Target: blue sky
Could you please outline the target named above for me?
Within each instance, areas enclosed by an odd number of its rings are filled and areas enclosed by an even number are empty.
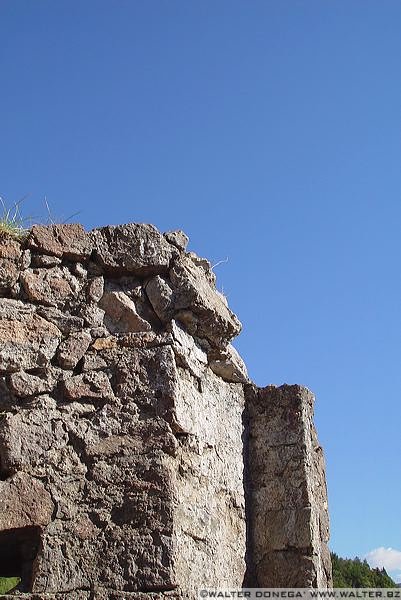
[[[54,220],[64,220],[74,213],[87,228],[130,221],[153,223],[162,230],[183,228],[191,238],[191,249],[215,262],[229,259],[215,268],[219,284],[245,326],[236,343],[258,385],[302,382],[317,394],[316,422],[326,454],[332,534],[331,548],[343,556],[388,557],[392,573],[401,579],[400,356],[400,209],[401,3],[397,0],[242,0],[197,1],[171,0],[0,0],[0,195],[11,203],[28,194],[22,211],[38,220],[47,218],[45,196]]]

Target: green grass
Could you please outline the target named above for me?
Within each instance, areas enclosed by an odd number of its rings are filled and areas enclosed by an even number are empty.
[[[20,578],[16,577],[10,578],[1,578],[0,576],[0,594],[2,595],[7,593],[14,589],[19,583],[20,582]]]
[[[24,220],[21,215],[19,207],[20,202],[15,203],[12,207],[8,207],[0,196],[0,238],[5,237],[10,237],[14,239],[22,240],[28,235],[28,231],[24,226]]]

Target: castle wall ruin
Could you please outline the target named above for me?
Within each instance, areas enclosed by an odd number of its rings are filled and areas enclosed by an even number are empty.
[[[249,381],[244,363],[230,342],[240,332],[241,324],[215,286],[215,277],[208,261],[186,250],[188,239],[181,231],[162,234],[153,226],[135,223],[86,231],[78,224],[35,226],[23,242],[3,235],[0,245],[0,576],[19,576],[22,582],[13,596],[78,600],[168,597],[196,598],[198,587],[326,587],[331,585],[331,567],[327,545],[329,529],[324,464],[313,423],[313,396],[305,387],[289,386],[258,388]]]

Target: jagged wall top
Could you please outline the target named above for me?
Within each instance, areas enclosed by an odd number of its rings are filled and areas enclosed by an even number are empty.
[[[188,238],[181,230],[161,234],[153,225],[131,223],[123,225],[102,227],[88,232],[79,224],[57,224],[33,227],[23,243],[6,236],[0,239],[0,293],[2,297],[24,300],[38,306],[34,317],[44,316],[65,334],[89,328],[92,338],[131,333],[138,336],[168,330],[175,321],[191,335],[207,354],[210,366],[221,376],[232,381],[245,381],[247,377],[244,365],[228,342],[241,331],[241,323],[228,307],[225,297],[215,288],[215,276],[208,261],[186,250]],[[16,361],[15,371],[24,367]],[[65,359],[68,363],[69,348],[65,352]]]

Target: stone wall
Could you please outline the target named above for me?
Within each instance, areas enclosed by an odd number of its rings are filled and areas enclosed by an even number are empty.
[[[195,597],[197,587],[285,586],[323,586],[330,583],[330,568],[326,545],[328,532],[324,468],[312,421],[312,395],[298,386],[258,389],[249,383],[245,366],[230,342],[242,327],[215,286],[215,277],[208,261],[186,251],[187,237],[180,231],[161,234],[152,225],[130,224],[85,232],[81,225],[36,226],[22,243],[4,236],[0,241],[0,576],[21,576],[19,594],[33,598],[110,599],[182,596]]]

